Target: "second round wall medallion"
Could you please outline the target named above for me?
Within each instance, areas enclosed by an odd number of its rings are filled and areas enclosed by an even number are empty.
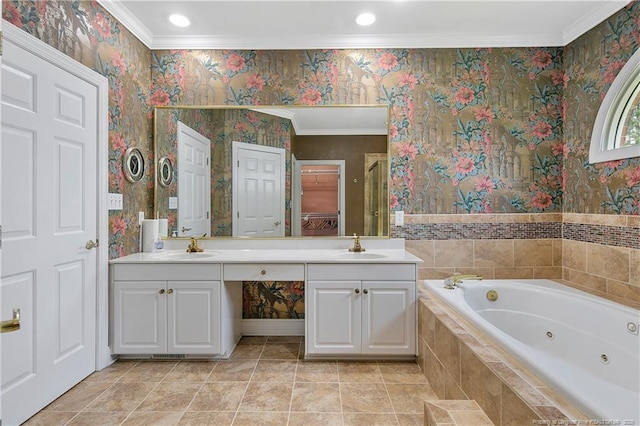
[[[141,152],[138,148],[132,147],[127,149],[124,156],[123,172],[127,180],[133,183],[140,181],[144,175],[145,165],[144,159]]]
[[[165,187],[169,186],[173,181],[174,175],[174,171],[173,166],[171,160],[167,157],[162,157],[158,163],[158,180],[159,184]]]

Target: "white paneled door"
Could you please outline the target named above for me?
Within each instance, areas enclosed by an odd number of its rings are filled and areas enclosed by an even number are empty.
[[[211,222],[210,217],[211,203],[210,140],[181,122],[178,122],[178,200],[178,236],[211,236]]]
[[[285,235],[285,154],[284,149],[238,142],[234,141],[232,146],[233,168],[232,222],[233,236],[270,237],[280,237]]]
[[[20,309],[20,330],[1,334],[1,383],[2,425],[20,424],[96,369],[96,272],[97,210],[96,183],[98,125],[97,88],[6,40],[2,65],[1,212],[3,231],[1,298],[3,320],[15,309]]]

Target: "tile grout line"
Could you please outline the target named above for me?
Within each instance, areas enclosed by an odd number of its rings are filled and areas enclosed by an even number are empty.
[[[131,416],[147,399],[152,392],[156,390],[169,373],[180,363],[178,362],[161,378],[156,384],[138,404],[136,407],[131,410],[125,418],[120,424],[121,425],[125,423]],[[144,360],[140,360],[140,361],[134,365],[136,366],[140,365]],[[146,382],[137,381],[134,383],[144,383]],[[146,362],[152,362],[151,360]],[[152,383],[151,381],[146,383]],[[130,369],[128,372],[132,370]],[[123,375],[121,378],[125,376]]]
[[[207,382],[208,379],[211,375],[216,366],[218,365],[219,361],[216,361],[216,363],[211,370],[207,376],[202,382],[199,389],[194,394],[191,400],[184,410],[183,411],[181,416],[177,424],[179,424],[182,419],[186,414],[188,412],[189,408],[193,403],[194,401],[198,396]]]
[[[378,368],[380,371],[382,382],[386,392],[389,399],[390,404],[393,411],[394,416],[398,425],[400,425],[400,423],[397,412],[395,406],[391,397],[387,386],[387,382],[385,378],[382,370],[380,366],[380,362],[376,362]]]
[[[117,383],[132,369],[139,364],[139,361],[134,364],[134,365],[124,372],[122,374],[117,380],[111,382],[110,385],[101,392],[93,399],[89,402],[77,412],[76,412],[72,418],[65,422],[65,426],[69,424],[82,413],[95,401],[99,398],[112,387]],[[91,374],[82,380],[74,386],[74,388],[80,384],[87,381],[87,378],[91,376]]]
[[[240,408],[244,399],[246,395],[252,379],[254,375],[263,352],[265,348],[266,342],[266,341],[262,343],[262,348],[254,366],[251,375],[248,380],[245,389],[236,409],[232,420],[232,424],[234,424],[238,415],[240,411]]]
[[[296,365],[294,373],[292,389],[291,387],[291,395],[290,399],[289,406],[287,421],[287,425],[289,425],[291,418],[291,414],[293,406],[293,402],[294,394],[296,386],[296,382],[297,372],[299,364],[300,350],[300,346],[299,344],[298,351],[298,355],[296,359]]]

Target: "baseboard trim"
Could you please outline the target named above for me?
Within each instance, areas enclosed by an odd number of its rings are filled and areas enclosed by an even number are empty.
[[[242,334],[245,336],[298,336],[304,335],[305,327],[305,319],[242,319]]]

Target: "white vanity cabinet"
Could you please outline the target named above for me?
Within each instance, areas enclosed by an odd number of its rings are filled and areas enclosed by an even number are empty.
[[[229,290],[221,282],[221,264],[160,264],[148,263],[146,264],[112,264],[112,353],[117,354],[222,354],[227,349],[230,331],[223,328],[223,318],[233,322],[233,301],[229,300]]]
[[[416,264],[309,264],[307,268],[306,301],[306,355],[363,355],[412,356],[416,354]]]

